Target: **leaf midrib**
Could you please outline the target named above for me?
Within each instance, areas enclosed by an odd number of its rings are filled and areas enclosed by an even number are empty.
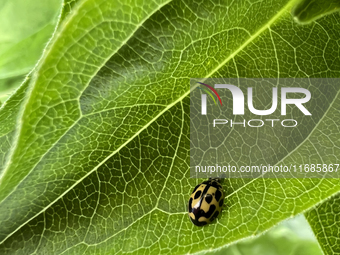
[[[138,131],[126,141],[119,147],[105,158],[95,167],[91,170],[85,175],[73,184],[67,189],[59,196],[34,215],[19,226],[10,234],[0,242],[0,245],[7,240],[11,236],[30,221],[40,214],[47,210],[51,206],[65,195],[77,185],[95,171],[101,166],[109,159],[117,153],[129,143],[143,131],[147,128],[166,112],[189,95],[191,90],[197,86],[195,86],[190,89],[186,91],[183,95],[179,97],[161,111],[153,118],[142,128]],[[290,0],[285,6],[264,25],[258,30],[250,37],[237,49],[232,53],[206,76],[210,77],[226,64],[226,63],[232,59],[255,39],[272,25],[276,21],[282,16],[293,3],[299,0]],[[32,169],[18,184],[3,200],[3,201],[7,199],[9,195],[13,193],[22,181],[25,180],[36,166],[36,164]],[[64,135],[63,135],[43,154],[41,158],[45,156]],[[166,5],[173,0],[168,0],[162,7]],[[18,132],[20,134],[21,127],[20,125]],[[152,14],[159,10],[161,7],[156,10]],[[208,78],[204,78],[202,81],[206,80]],[[103,66],[107,63],[105,62],[102,66]],[[76,122],[82,118],[80,117]],[[66,130],[64,134],[68,133]],[[134,31],[131,36],[136,32]],[[114,52],[111,56],[115,54]],[[243,187],[247,185],[246,183]]]

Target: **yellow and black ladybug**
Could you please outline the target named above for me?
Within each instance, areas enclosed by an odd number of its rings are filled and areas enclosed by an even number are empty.
[[[220,183],[219,179],[210,179],[196,186],[193,191],[190,197],[188,206],[188,210],[189,216],[193,224],[197,226],[203,226],[207,224],[212,222],[216,218],[217,218],[222,209],[224,201],[224,195],[222,187]]]

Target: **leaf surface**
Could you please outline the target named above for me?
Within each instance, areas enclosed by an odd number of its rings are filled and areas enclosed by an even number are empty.
[[[325,254],[335,254],[340,254],[340,242],[339,238],[340,228],[340,198],[339,193],[309,211],[305,213],[306,217],[312,228],[318,240],[321,247]]]
[[[60,0],[42,1],[8,0],[5,0],[0,3],[0,79],[4,79],[10,77],[25,75],[32,69],[42,53],[44,46],[52,34],[56,24],[58,11],[61,2]]]
[[[83,252],[94,253],[187,253],[226,245],[242,238],[260,233],[286,218],[304,211],[340,190],[338,179],[231,179],[224,182],[227,198],[224,213],[217,223],[201,228],[191,225],[186,212],[187,199],[198,180],[189,178],[189,77],[339,77],[340,69],[338,44],[340,16],[336,13],[307,26],[299,26],[292,19],[289,12],[295,2],[275,1],[194,2],[190,1],[152,2],[146,5],[139,2],[97,1],[81,1],[67,18],[31,80],[27,100],[24,104],[13,148],[0,178],[0,236],[2,253],[51,253],[78,254]],[[299,130],[275,148],[277,163],[310,162],[316,158],[321,161],[339,160],[339,149],[333,145],[340,142],[338,125],[333,119],[340,120],[339,90],[326,91],[321,89],[318,101],[322,102],[321,121],[313,123],[305,130]]]
[[[243,240],[232,245],[223,247],[221,249],[197,253],[197,255],[222,255],[226,254],[231,255],[256,255],[260,254],[281,255],[321,255],[323,254],[307,221],[304,216],[299,215],[291,219],[286,220],[278,225],[272,228],[267,232],[257,237]]]
[[[340,2],[337,0],[302,0],[293,8],[292,13],[292,14],[297,21],[303,24],[307,24],[313,21],[326,15],[340,10]]]
[[[12,145],[14,135],[17,124],[17,117],[20,111],[20,107],[24,101],[25,95],[27,91],[33,70],[24,80],[19,88],[12,95],[10,100],[8,100],[1,106],[0,111],[0,123],[3,123],[0,127],[0,177],[3,170],[5,161],[8,154]],[[61,24],[65,17],[71,12],[72,8],[78,0],[65,0],[63,6],[61,9],[61,14],[57,23],[57,27]],[[47,44],[45,51],[48,47]],[[21,76],[19,80],[22,80]]]

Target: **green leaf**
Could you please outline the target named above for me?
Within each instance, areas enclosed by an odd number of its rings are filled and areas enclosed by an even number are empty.
[[[216,255],[222,255],[226,254],[231,255],[256,255],[260,254],[281,255],[321,255],[323,254],[317,243],[308,223],[301,214],[296,217],[283,222],[277,226],[274,227],[264,234],[254,238],[250,238],[220,249],[201,253],[207,255],[213,254]]]
[[[76,4],[79,0],[64,0],[63,2],[63,6],[61,16],[61,20],[64,20],[66,16],[70,13],[71,13],[71,12]]]
[[[4,91],[0,95],[0,99],[6,99],[13,88],[18,87],[15,83],[22,82],[21,87],[12,95],[11,99],[7,101],[1,106],[0,113],[0,123],[2,123],[0,130],[0,152],[1,150],[0,159],[0,176],[3,169],[6,157],[10,150],[12,144],[14,133],[16,126],[17,116],[20,110],[20,106],[23,102],[29,83],[31,77],[31,73],[24,79],[21,77],[10,78],[2,80],[2,84],[0,81],[0,90]],[[61,10],[61,14],[57,24],[57,28],[67,15],[71,12],[72,8],[78,0],[65,0],[63,6]],[[9,4],[10,7],[13,4]],[[10,84],[8,87],[8,82]]]
[[[23,83],[18,89],[11,97],[9,101],[8,99],[1,107],[0,112],[0,121],[2,124],[0,130],[0,176],[2,175],[3,167],[13,142],[15,131],[17,116],[19,112],[21,103],[22,104],[29,82],[30,78],[28,76]]]
[[[0,176],[0,253],[104,253],[189,253],[219,247],[262,232],[283,220],[306,210],[340,190],[339,179],[227,179],[224,184],[227,195],[225,211],[217,223],[201,228],[191,225],[186,212],[187,200],[197,180],[189,178],[189,77],[340,77],[340,67],[338,45],[340,17],[336,13],[307,26],[300,26],[292,20],[289,11],[295,2],[277,1],[203,2],[199,4],[189,1],[159,2],[86,0],[78,3],[61,26],[28,85],[27,96],[18,115],[18,127],[11,139],[13,146],[7,153],[5,164]],[[305,130],[299,130],[272,152],[277,154],[277,163],[308,162],[315,159],[325,162],[338,160],[339,150],[333,145],[340,142],[338,126],[340,103],[338,90],[326,91],[321,90],[319,102],[330,96],[331,100],[322,104],[321,121],[312,124]],[[13,96],[2,109],[13,102]]]
[[[20,77],[14,77],[0,80],[0,102],[4,102],[15,90],[15,89],[19,87],[22,82],[23,82],[24,78],[23,76],[18,76]]]
[[[0,75],[0,79],[25,75],[31,70],[41,55],[45,45],[52,34],[57,21],[57,16],[61,0],[41,1],[11,0],[3,0],[0,5]]]
[[[305,213],[306,217],[312,228],[318,240],[321,247],[325,254],[330,255],[340,254],[340,243],[339,239],[340,225],[340,194],[337,194],[311,210]]]
[[[44,48],[52,34],[57,21],[57,17],[60,7],[61,0],[54,0],[46,2],[37,1],[5,0],[0,3],[0,24],[1,22],[0,32],[0,102],[5,101],[23,81],[26,74],[31,71],[39,58],[42,54]],[[2,143],[1,147],[5,146]],[[17,8],[19,6],[22,8]]]
[[[324,16],[340,10],[340,1],[338,0],[302,0],[293,8],[292,13],[292,14],[296,21],[303,24],[307,24]]]

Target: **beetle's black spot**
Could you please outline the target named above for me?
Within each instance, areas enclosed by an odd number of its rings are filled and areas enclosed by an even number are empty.
[[[212,195],[211,194],[207,194],[205,198],[206,201],[209,205],[211,203],[212,199]]]
[[[210,183],[211,186],[216,188],[217,190],[219,187],[219,183],[215,181],[214,181]]]
[[[206,212],[204,216],[207,218],[210,218],[214,211],[215,211],[216,207],[215,205],[210,205],[209,211],[207,213]]]
[[[221,198],[222,194],[219,190],[218,190],[216,190],[216,192],[215,197],[218,202],[220,198]]]
[[[192,210],[192,203],[193,199],[191,197],[189,200],[189,207],[188,205],[189,209],[188,207],[190,213]]]
[[[196,192],[194,198],[194,199],[198,199],[201,195],[202,191],[200,190]]]
[[[224,199],[221,199],[220,203],[219,201],[219,205],[221,208],[224,202]]]
[[[194,188],[194,189],[192,193],[196,193],[194,192],[199,188],[200,184],[198,185]]]
[[[219,210],[218,212],[217,210],[211,218],[210,221],[216,220],[214,219],[217,218],[219,214]]]

